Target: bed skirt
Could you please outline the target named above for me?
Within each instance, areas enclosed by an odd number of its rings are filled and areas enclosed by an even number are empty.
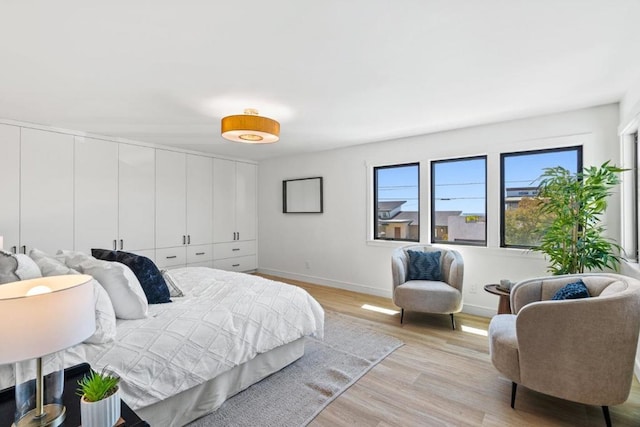
[[[224,401],[255,383],[287,366],[303,356],[305,338],[303,337],[297,340],[256,356],[256,357],[224,373],[209,381],[149,406],[135,410],[138,415],[152,426],[181,427],[194,420],[214,411],[220,407]]]

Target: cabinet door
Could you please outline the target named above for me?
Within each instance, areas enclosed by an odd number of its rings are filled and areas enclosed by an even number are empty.
[[[194,155],[187,155],[187,233],[189,237],[189,245],[195,245],[208,244],[212,243],[213,209],[213,161],[211,158]]]
[[[156,248],[174,247],[186,244],[186,154],[164,150],[156,150]]]
[[[72,249],[74,244],[73,231],[74,196],[73,187],[74,183],[73,174],[74,137],[66,134],[23,128],[21,128],[21,197],[20,228],[21,244],[27,253],[34,247],[53,254],[58,249]]]
[[[155,150],[151,148],[119,143],[119,188],[118,192],[119,198],[118,231],[119,237],[123,242],[123,250],[155,249],[155,224],[154,220],[155,202]]]
[[[0,236],[3,236],[3,248],[7,251],[15,250],[17,252],[19,244],[20,206],[20,128],[16,126],[4,125],[0,125],[0,146],[2,149],[0,157],[0,179],[2,183],[0,185]]]
[[[236,162],[219,159],[214,159],[213,174],[213,231],[214,243],[233,241],[235,240],[236,224],[235,220],[236,216],[235,209],[236,204],[235,200],[236,194]]]
[[[256,220],[257,216],[256,187],[256,165],[238,162],[236,165],[236,230],[238,233],[238,240],[254,240],[256,237]]]
[[[90,253],[91,248],[113,249],[115,240],[118,236],[118,144],[110,142],[81,137],[75,137],[75,184],[74,188],[75,198],[74,220],[75,226],[75,250]]]

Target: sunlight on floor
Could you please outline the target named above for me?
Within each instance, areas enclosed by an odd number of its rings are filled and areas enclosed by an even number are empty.
[[[465,332],[482,336],[488,336],[488,331],[482,329],[470,327],[469,326],[461,325],[461,329],[464,333]]]
[[[395,315],[400,313],[400,311],[388,309],[372,305],[367,304],[363,304],[361,308],[367,310],[373,311],[389,315]]]

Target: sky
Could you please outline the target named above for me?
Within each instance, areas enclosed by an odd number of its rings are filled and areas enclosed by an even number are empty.
[[[485,200],[486,164],[485,157],[447,161],[433,162],[435,179],[435,210],[459,210],[466,214],[485,214]],[[543,169],[547,167],[562,166],[573,173],[577,171],[576,149],[569,151],[558,151],[524,154],[513,156],[505,156],[504,163],[505,188],[517,187],[538,186],[536,179],[543,173]],[[408,201],[402,207],[402,211],[418,211],[418,182],[419,168],[417,164],[400,167],[377,168],[378,188],[378,201],[403,200]]]

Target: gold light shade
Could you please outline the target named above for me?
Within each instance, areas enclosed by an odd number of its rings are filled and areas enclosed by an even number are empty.
[[[265,117],[259,116],[257,111],[253,109],[245,109],[244,114],[228,116],[223,118],[221,124],[221,134],[223,138],[236,142],[257,144],[273,143],[279,141],[280,125],[276,120]]]

